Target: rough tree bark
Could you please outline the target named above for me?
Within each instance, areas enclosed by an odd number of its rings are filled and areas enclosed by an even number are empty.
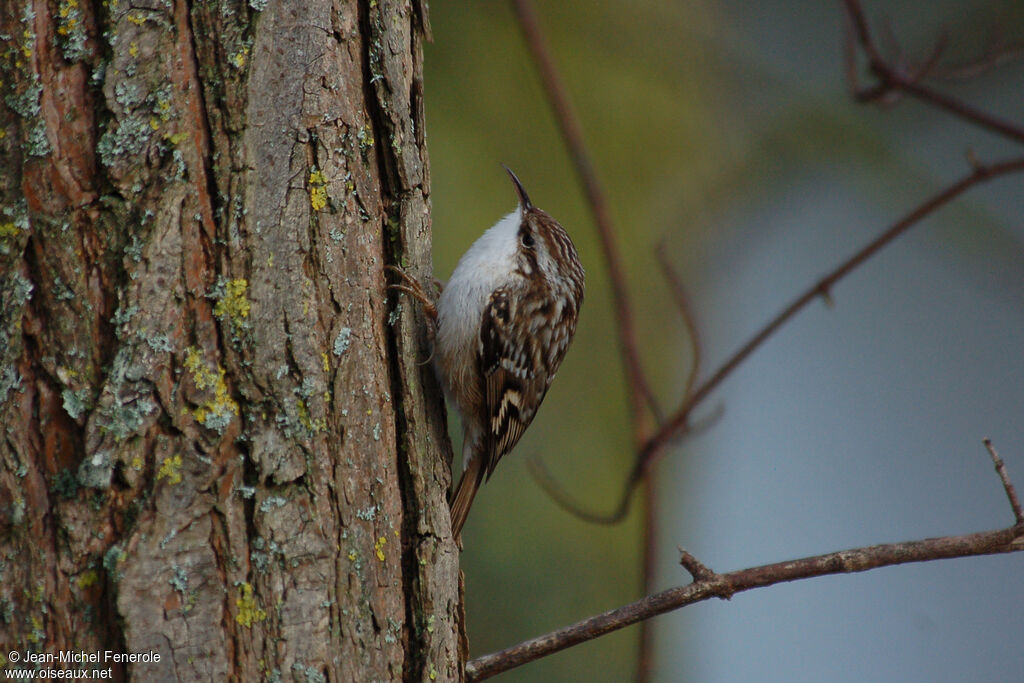
[[[93,651],[158,652],[161,661],[113,666],[115,678],[146,680],[458,680],[458,557],[447,518],[448,446],[439,393],[420,361],[428,354],[418,311],[388,308],[382,265],[399,261],[417,275],[429,275],[429,179],[423,124],[421,43],[430,28],[420,0],[334,1],[239,0],[203,3],[180,0],[19,0],[0,4],[0,421],[0,644],[24,652]]]

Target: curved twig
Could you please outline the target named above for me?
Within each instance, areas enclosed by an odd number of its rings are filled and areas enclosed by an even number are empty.
[[[620,347],[624,361],[628,386],[635,441],[640,442],[644,437],[644,404],[657,416],[659,411],[656,399],[643,371],[639,354],[625,274],[604,193],[599,182],[580,127],[544,38],[530,0],[511,0],[526,41],[527,46],[539,72],[544,90],[553,109],[557,123],[581,182],[595,222],[610,281]]]
[[[885,100],[894,93],[901,92],[938,107],[968,122],[1015,141],[1024,143],[1024,129],[1019,125],[1006,121],[920,83],[919,79],[927,71],[914,75],[909,75],[882,57],[872,37],[870,29],[859,0],[842,0],[852,28],[854,38],[867,58],[869,68],[877,80],[875,84],[861,89],[854,84],[854,96],[861,101]],[[853,52],[847,50],[847,72],[852,77],[855,73],[852,63]]]

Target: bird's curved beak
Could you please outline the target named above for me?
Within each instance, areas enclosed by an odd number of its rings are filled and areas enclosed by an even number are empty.
[[[533,208],[527,193],[517,176],[506,166],[502,164],[502,167],[506,170],[515,186],[519,200],[520,206],[523,211]]]

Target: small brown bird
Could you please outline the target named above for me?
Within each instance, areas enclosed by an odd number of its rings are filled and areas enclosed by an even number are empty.
[[[493,472],[500,458],[511,451],[535,416],[573,337],[584,292],[584,271],[568,232],[549,214],[533,206],[523,186],[513,172],[506,168],[517,191],[520,206],[484,233],[461,258],[435,305],[418,283],[396,269],[407,285],[393,285],[423,301],[425,313],[437,320],[433,363],[445,391],[458,409],[463,425],[463,472],[451,501],[452,534],[458,538],[478,488]]]

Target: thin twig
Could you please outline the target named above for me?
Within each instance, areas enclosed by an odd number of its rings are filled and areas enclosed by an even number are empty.
[[[539,486],[556,504],[571,514],[584,521],[595,524],[610,525],[617,523],[624,518],[631,501],[631,496],[622,496],[618,507],[610,513],[588,510],[572,498],[565,488],[561,486],[541,458],[531,454],[526,460],[528,471]],[[629,480],[633,480],[634,476],[631,472]],[[634,488],[630,487],[630,494]]]
[[[935,76],[947,80],[967,80],[976,78],[1004,64],[1024,57],[1024,46],[1016,45],[1011,45],[992,48],[983,56],[973,61],[947,67]]]
[[[883,99],[895,92],[901,92],[945,110],[964,120],[1018,142],[1024,142],[1024,128],[971,106],[955,98],[948,96],[920,83],[917,77],[908,75],[882,57],[871,35],[870,29],[859,0],[843,0],[856,40],[867,58],[869,68],[878,81],[875,85],[863,89],[855,87],[855,96],[862,101],[871,101]],[[849,61],[846,69],[851,72]]]
[[[694,581],[709,581],[719,577],[716,573],[698,560],[696,557],[680,546],[678,550],[680,554],[680,563],[691,575]]]
[[[686,335],[691,341],[691,354],[690,367],[683,388],[683,397],[688,397],[692,390],[699,372],[701,360],[701,350],[700,337],[694,316],[682,282],[666,255],[666,250],[662,243],[656,251],[656,255],[672,294],[673,300],[686,328]]]
[[[524,642],[510,648],[471,660],[466,667],[467,681],[479,681],[567,648],[650,618],[692,604],[714,598],[726,599],[735,593],[786,582],[826,575],[859,572],[894,565],[935,560],[1024,551],[1024,525],[1019,524],[1013,527],[993,531],[858,548],[760,566],[723,574],[713,574],[711,579],[700,580],[648,596],[636,602],[589,618],[567,627]]]
[[[688,552],[680,548],[680,563],[693,575],[693,582],[661,592],[495,653],[472,660],[466,666],[467,681],[478,681],[553,653],[670,611],[715,597],[728,600],[733,594],[769,585],[826,575],[860,572],[881,567],[916,562],[1024,551],[1024,515],[1005,467],[989,440],[985,442],[1015,513],[1016,524],[1006,529],[898,543],[869,546],[765,565],[723,574],[712,571]]]
[[[538,484],[557,505],[578,518],[591,523],[606,525],[616,524],[622,520],[628,511],[637,478],[642,476],[647,470],[633,470],[627,481],[631,482],[620,499],[618,507],[609,513],[589,510],[574,499],[568,491],[560,485],[554,476],[539,457],[531,456],[527,461],[528,470]],[[656,255],[686,329],[687,336],[691,341],[691,361],[682,393],[684,400],[689,396],[695,384],[700,367],[701,351],[699,332],[681,280],[665,255],[663,245],[656,250]],[[647,486],[648,495],[654,492]],[[645,577],[648,574],[645,563]],[[649,533],[648,538],[654,537]]]
[[[970,173],[926,200],[819,281],[807,289],[788,305],[727,360],[705,381],[698,386],[694,391],[645,444],[638,454],[638,465],[633,472],[642,472],[648,461],[655,457],[677,436],[685,431],[692,409],[701,402],[749,356],[790,319],[816,298],[827,295],[838,282],[920,221],[976,185],[997,177],[1024,171],[1024,158],[1016,158],[993,164],[975,166]]]
[[[619,523],[628,512],[636,486],[650,466],[673,440],[693,430],[690,420],[691,412],[742,363],[781,327],[816,298],[821,297],[827,300],[833,287],[842,279],[916,224],[972,187],[993,178],[1024,171],[1024,157],[987,165],[973,161],[971,173],[945,188],[918,206],[823,278],[805,290],[764,326],[747,342],[691,393],[687,394],[680,405],[637,452],[632,469],[615,508],[609,513],[587,511],[559,486],[550,473],[536,462],[531,462],[531,470],[541,485],[558,504],[571,513],[587,521],[609,525]]]
[[[625,274],[604,194],[586,146],[582,132],[540,27],[537,17],[530,0],[512,0],[512,4],[561,132],[582,185],[595,222],[610,281],[621,352],[625,364],[635,442],[640,443],[645,436],[645,404],[654,414],[658,414],[657,401],[643,372],[639,354]]]
[[[1003,483],[1004,489],[1014,513],[1017,524],[1024,524],[1024,513],[1012,482],[1010,479],[1004,462],[995,449],[990,439],[984,438],[983,442],[991,457],[995,466],[996,471]]]
[[[638,448],[648,437],[652,428],[651,416],[660,423],[661,410],[642,368],[625,273],[605,197],[585,143],[580,126],[543,35],[531,0],[511,0],[556,119],[580,179],[595,222],[610,281],[621,355],[624,363],[628,392],[634,448]],[[651,642],[646,628],[642,633],[638,660],[637,681],[645,681]],[[652,537],[653,501],[648,499],[644,530],[648,540]],[[649,546],[645,545],[645,563],[649,564],[651,559]],[[538,460],[532,460],[535,472],[544,466]],[[653,489],[648,485],[648,492],[653,494]]]

